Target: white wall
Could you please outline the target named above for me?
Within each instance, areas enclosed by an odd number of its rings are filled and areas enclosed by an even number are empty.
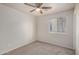
[[[38,33],[37,37],[38,35],[37,39],[41,41],[46,42],[57,45],[68,48],[73,49],[74,49],[73,46],[73,10],[70,10],[66,11],[54,14],[43,16],[38,17],[37,24],[38,29],[37,27],[37,35]],[[48,20],[52,19],[54,17],[61,17],[65,18],[67,22],[66,29],[66,34],[62,33],[49,33],[48,28]]]
[[[78,54],[79,56],[79,4],[76,4],[74,12],[75,17],[76,27],[75,26],[76,32],[75,30],[76,34],[76,54]]]
[[[0,5],[0,54],[7,52],[23,45],[28,44],[34,41],[35,41],[35,39],[46,42],[57,45],[64,47],[70,48],[73,49],[73,37],[72,39],[73,33],[73,29],[72,31],[73,27],[71,26],[73,26],[72,22],[73,23],[72,17],[73,19],[72,15],[73,17],[73,10],[62,12],[55,14],[44,16],[37,17],[35,18],[34,16],[24,13],[21,12],[11,8],[3,5],[1,3]],[[56,33],[49,33],[48,28],[48,20],[52,19],[54,17],[63,17],[67,19],[67,26],[66,33],[68,34]],[[38,21],[35,21],[36,20]]]
[[[1,4],[0,5],[0,54],[4,53],[16,48],[26,44],[28,44],[35,40],[35,20],[34,16],[28,15],[30,14],[25,14],[16,10],[5,6]]]

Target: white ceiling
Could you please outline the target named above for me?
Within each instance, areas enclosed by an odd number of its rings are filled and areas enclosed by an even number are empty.
[[[41,6],[51,6],[53,8],[48,10],[43,10],[43,15],[52,14],[50,13],[55,13],[67,10],[74,8],[74,4],[70,3],[45,3]],[[34,9],[34,8],[26,5],[22,3],[5,3],[4,5],[14,8],[25,13],[27,13],[37,16],[42,15],[40,13],[35,11],[31,13],[32,12],[28,12],[33,9]]]

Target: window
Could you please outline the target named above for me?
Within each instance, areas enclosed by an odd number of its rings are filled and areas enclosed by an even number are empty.
[[[65,27],[66,21],[62,18],[54,18],[50,20],[49,21],[49,31],[52,32],[65,32]]]

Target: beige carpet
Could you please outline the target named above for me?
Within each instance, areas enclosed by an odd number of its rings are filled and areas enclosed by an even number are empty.
[[[74,55],[74,51],[70,49],[65,48],[54,45],[53,45],[46,43],[38,42],[34,42],[30,44],[16,49],[10,52],[3,54],[6,55]]]

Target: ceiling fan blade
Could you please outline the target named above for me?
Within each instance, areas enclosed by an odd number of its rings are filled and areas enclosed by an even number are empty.
[[[34,6],[28,3],[24,3],[24,4],[32,7],[37,7],[35,6]]]
[[[40,10],[40,13],[43,14],[42,10]]]
[[[34,9],[29,12],[32,12],[36,10],[37,9]]]
[[[41,7],[43,3],[35,3],[36,7],[39,8]]]
[[[42,9],[51,9],[53,7],[42,7]]]

